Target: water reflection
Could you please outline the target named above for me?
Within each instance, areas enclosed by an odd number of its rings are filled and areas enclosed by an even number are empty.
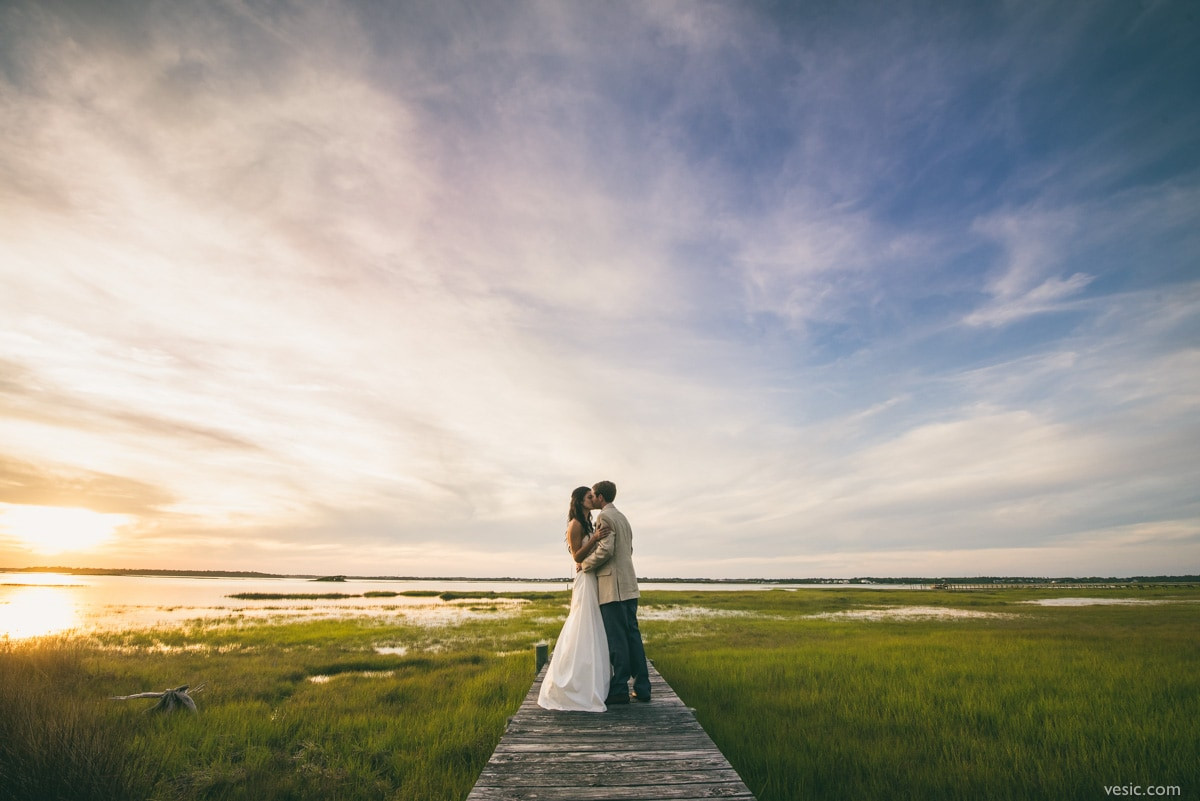
[[[308,681],[315,684],[325,684],[339,677],[381,678],[389,678],[395,675],[395,671],[391,670],[383,671],[361,671],[345,672],[331,675],[321,674],[312,675],[308,676]]]
[[[63,587],[77,587],[86,585],[85,577],[67,574],[49,573],[22,573],[20,574],[0,574],[0,584],[6,587],[15,586]]]
[[[24,586],[12,588],[0,597],[0,634],[13,639],[24,639],[69,631],[79,626],[79,611],[74,588],[55,586]]]
[[[504,599],[444,601],[428,591],[423,598],[397,595],[408,590],[513,591],[530,588],[517,584],[452,582],[388,581],[350,581],[333,586],[315,584],[307,579],[213,578],[150,576],[87,576],[0,573],[0,638],[19,639],[68,632],[128,631],[177,626],[199,621],[210,627],[261,622],[277,623],[325,619],[365,618],[387,625],[447,626],[474,619],[517,615],[525,601]],[[322,594],[336,590],[345,598],[243,599],[229,597],[241,593]],[[554,583],[533,585],[540,590],[558,590],[567,586]]]
[[[525,592],[569,591],[571,585],[565,581],[542,582],[445,580],[352,580],[324,585],[302,578],[65,575],[46,573],[0,573],[0,636],[15,639],[66,632],[127,631],[176,626],[201,619],[209,626],[338,618],[365,618],[387,625],[447,626],[473,619],[517,615],[525,602],[511,599],[467,599],[447,602],[435,596],[442,592]],[[347,598],[271,599],[252,600],[229,597],[241,593],[322,594],[331,592],[343,593]],[[700,585],[696,589],[768,589],[767,585]],[[693,585],[647,583],[644,589],[689,590]],[[425,597],[397,595],[408,591],[421,591]]]

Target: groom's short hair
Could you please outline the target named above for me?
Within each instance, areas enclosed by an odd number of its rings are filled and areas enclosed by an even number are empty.
[[[610,503],[614,502],[616,494],[616,485],[610,481],[600,481],[593,486],[593,492],[603,497],[606,502]]]

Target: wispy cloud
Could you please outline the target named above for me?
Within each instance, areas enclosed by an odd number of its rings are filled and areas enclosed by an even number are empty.
[[[656,575],[971,571],[985,553],[1023,573],[1068,541],[1105,549],[1111,573],[1130,563],[1116,531],[1193,531],[1195,471],[1182,456],[1198,439],[1194,404],[1198,166],[1184,156],[1189,110],[1153,137],[1066,125],[1058,106],[1105,122],[1108,87],[1074,83],[1093,29],[1143,60],[1117,82],[1135,108],[1161,112],[1174,87],[1138,96],[1162,70],[1158,58],[1195,58],[1152,40],[1170,31],[1169,9],[1126,20],[1123,10],[1100,6],[1050,29],[1035,6],[933,16],[905,5],[874,29],[847,17],[719,5],[513,6],[502,12],[447,3],[389,8],[350,4],[126,4],[11,4],[0,12],[0,455],[6,504],[69,504],[133,515],[111,544],[79,561],[148,564],[169,545],[188,564],[299,569],[337,559],[347,572],[559,574],[565,498],[574,485],[612,477],[639,532],[639,568]],[[1153,564],[1175,564],[1196,552],[1186,534],[1160,541]],[[9,546],[0,564],[29,561]]]
[[[1079,271],[1064,278],[1059,276],[1072,242],[1080,236],[1074,216],[1064,213],[1041,213],[1035,210],[1024,214],[1001,214],[975,222],[974,229],[997,244],[1001,250],[1001,267],[986,288],[991,300],[969,313],[963,321],[968,325],[1000,326],[1035,314],[1065,310],[1068,301],[1079,294],[1096,277]]]

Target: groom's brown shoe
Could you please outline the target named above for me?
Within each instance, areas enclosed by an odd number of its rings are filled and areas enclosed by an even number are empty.
[[[631,693],[630,698],[632,702],[650,703],[652,698],[648,695],[643,696],[636,693]]]
[[[611,706],[615,705],[628,704],[630,703],[630,697],[627,695],[614,695],[606,698],[605,702],[606,706]]]

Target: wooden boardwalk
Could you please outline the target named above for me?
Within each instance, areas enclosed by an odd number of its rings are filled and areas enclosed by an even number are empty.
[[[605,713],[562,712],[542,710],[536,703],[545,669],[541,671],[466,801],[699,801],[703,799],[738,799],[753,801],[753,796],[692,714],[651,664],[652,702],[613,706]]]

